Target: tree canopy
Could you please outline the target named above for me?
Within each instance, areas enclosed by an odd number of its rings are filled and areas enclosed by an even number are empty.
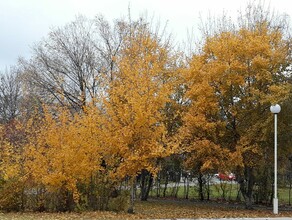
[[[91,20],[81,16],[64,27],[53,30],[33,49],[33,55],[29,61],[21,60],[13,75],[1,74],[0,93],[0,156],[0,195],[11,195],[0,198],[0,208],[11,209],[43,209],[63,211],[77,209],[111,209],[117,203],[127,205],[129,188],[134,190],[136,182],[140,180],[142,192],[149,192],[153,179],[163,174],[164,170],[171,167],[182,176],[182,172],[189,173],[198,178],[200,199],[204,199],[203,185],[208,175],[218,172],[231,172],[235,174],[247,206],[251,208],[255,183],[268,190],[272,165],[266,160],[272,156],[272,116],[269,110],[270,104],[281,103],[284,112],[291,110],[291,40],[287,23],[260,6],[250,4],[240,16],[237,23],[221,22],[207,25],[200,46],[194,44],[193,54],[188,56],[173,45],[171,37],[143,17],[136,20],[117,19],[112,25],[101,16]],[[287,149],[279,151],[281,168],[286,169],[291,140],[287,134],[280,136]],[[287,112],[280,125],[280,129],[291,130],[291,119]],[[270,173],[264,177],[257,174]]]

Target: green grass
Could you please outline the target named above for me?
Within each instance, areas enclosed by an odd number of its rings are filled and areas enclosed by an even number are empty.
[[[207,192],[209,189],[210,194],[210,198],[215,199],[226,199],[235,200],[237,196],[238,192],[238,185],[236,184],[224,183],[223,182],[220,184],[214,184],[209,186],[209,188],[205,187],[204,188],[204,192],[205,196],[207,196]],[[186,194],[184,187],[185,186],[179,186],[178,188],[172,187],[167,187],[166,194],[165,192],[166,197],[174,197],[176,193],[176,197],[179,198],[185,198]],[[199,190],[197,186],[189,186],[189,192],[188,194],[190,199],[198,199],[198,194]],[[153,188],[150,193],[150,196],[155,197],[157,196],[157,188]],[[164,186],[161,186],[160,191],[160,195],[162,198],[163,194]],[[175,193],[176,189],[179,190]]]
[[[233,201],[237,200],[238,196],[239,186],[238,184],[231,184],[228,182],[223,182],[220,184],[214,184],[209,186],[210,195],[210,199],[213,200],[224,200]],[[279,204],[289,204],[289,188],[279,188],[278,191]],[[190,186],[189,189],[189,199],[199,199],[199,190],[197,186]],[[176,198],[180,199],[184,199],[186,194],[184,188],[184,186],[179,186],[178,189]],[[166,193],[166,197],[175,197],[174,187],[167,187]],[[154,188],[150,191],[150,196],[152,197],[156,197],[157,195],[157,190],[158,189]],[[160,189],[160,197],[164,197],[163,196],[164,185],[162,185]],[[205,199],[207,198],[207,191],[206,186],[204,189]],[[292,190],[291,192],[291,196],[290,201],[292,205]],[[241,197],[241,193],[239,193],[239,198]]]
[[[290,204],[292,204],[292,190],[290,195],[291,197],[290,199],[289,196],[289,188],[280,188],[278,189],[278,193],[279,201],[280,203],[289,204],[289,198],[290,200]]]

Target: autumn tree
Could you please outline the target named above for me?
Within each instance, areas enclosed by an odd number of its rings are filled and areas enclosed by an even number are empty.
[[[192,56],[185,59],[175,50],[170,38],[144,17],[134,20],[118,19],[112,25],[101,16],[91,20],[81,16],[64,27],[53,29],[46,38],[34,47],[33,55],[29,61],[22,60],[15,74],[7,75],[1,74],[0,91],[0,208],[14,209],[55,210],[62,211],[86,209],[113,209],[114,204],[128,206],[128,187],[120,187],[125,181],[131,184],[133,200],[135,181],[141,183],[141,200],[147,200],[154,178],[161,168],[176,170],[178,179],[183,171],[195,174],[198,180],[200,200],[206,199],[203,188],[206,175],[216,172],[234,172],[248,208],[252,205],[254,185],[258,183],[259,202],[270,195],[271,182],[269,177],[273,173],[268,159],[273,155],[272,121],[273,117],[269,110],[270,104],[279,103],[283,106],[282,112],[291,110],[291,42],[285,18],[271,14],[260,5],[250,5],[240,14],[237,25],[226,17],[203,30],[203,40]],[[288,147],[278,151],[282,170],[292,150]],[[284,121],[279,123],[279,129],[291,130],[291,120],[287,113]],[[283,145],[291,142],[287,133],[281,132],[280,139]],[[133,212],[133,202],[129,208]]]
[[[102,144],[101,140],[100,118],[98,112],[94,106],[90,108],[84,109],[84,113],[72,115],[68,109],[58,109],[53,112],[45,110],[44,118],[40,117],[39,119],[35,118],[31,125],[31,132],[29,135],[29,141],[26,145],[25,150],[26,161],[25,162],[25,169],[30,182],[32,183],[31,187],[39,192],[38,197],[40,201],[40,208],[48,209],[47,203],[55,197],[57,198],[54,204],[53,210],[64,211],[77,209],[81,207],[92,208],[87,196],[92,192],[86,188],[89,187],[93,179],[101,179],[101,184],[107,184],[103,182],[102,171],[104,168],[102,165],[102,158],[104,155],[106,146]],[[81,197],[86,197],[87,203],[82,203]],[[96,207],[103,207],[99,204],[95,204]]]
[[[173,152],[167,142],[167,134],[175,131],[167,130],[166,106],[171,100],[175,79],[174,75],[178,68],[178,56],[171,46],[170,39],[166,38],[161,34],[152,30],[150,24],[142,18],[137,21],[122,21],[118,23],[120,37],[115,40],[109,31],[110,27],[100,17],[95,21],[100,23],[99,30],[105,43],[104,47],[93,43],[88,21],[81,19],[61,29],[52,32],[48,40],[39,46],[31,62],[21,64],[22,77],[25,81],[25,87],[40,101],[35,106],[45,103],[50,105],[41,105],[27,122],[27,141],[24,150],[23,168],[28,184],[26,190],[36,190],[35,199],[37,203],[32,209],[43,210],[49,209],[47,203],[54,204],[50,208],[54,210],[64,211],[82,207],[88,207],[94,209],[108,209],[114,200],[110,198],[112,194],[116,194],[117,184],[130,177],[134,180],[139,173],[145,178],[141,182],[143,190],[142,199],[147,200],[153,176],[159,168],[159,160]],[[95,87],[94,80],[100,80],[99,88]],[[122,195],[118,192],[117,202],[123,200]],[[100,63],[101,72],[95,72]],[[90,46],[94,46],[94,53]],[[96,56],[100,54],[103,58]]]
[[[0,159],[1,157],[0,166],[0,196],[1,194],[0,205],[1,209],[8,210],[15,210],[19,211],[25,209],[25,183],[27,179],[24,166],[25,166],[25,146],[28,142],[27,133],[28,129],[25,122],[17,118],[15,118],[4,124],[0,124]]]
[[[123,40],[124,42],[121,50],[121,54],[117,61],[118,68],[115,74],[115,79],[111,82],[109,92],[104,101],[105,117],[107,122],[103,130],[110,136],[107,141],[111,155],[117,155],[119,159],[113,164],[106,159],[106,163],[111,164],[116,167],[115,174],[122,178],[127,176],[134,177],[139,173],[143,175],[150,175],[150,186],[152,179],[152,175],[156,173],[158,168],[158,159],[170,154],[173,151],[167,146],[166,137],[166,128],[163,122],[164,119],[163,110],[171,95],[171,91],[172,77],[176,70],[176,61],[175,56],[168,38],[164,39],[158,32],[153,32],[149,23],[142,18],[139,20],[128,24],[129,31]],[[143,200],[147,199],[148,193],[142,195]],[[146,191],[149,192],[149,184]]]
[[[0,206],[2,209],[13,210],[21,210],[21,200],[23,188],[21,186],[22,182],[19,181],[19,177],[20,165],[11,161],[15,161],[19,162],[19,155],[15,152],[14,147],[5,136],[4,126],[0,126],[0,147],[1,145],[0,152],[1,157],[0,170],[0,182],[1,188],[0,192],[1,196],[0,202]]]
[[[228,164],[228,159],[230,153],[228,149],[221,146],[219,141],[222,134],[223,123],[221,120],[218,110],[219,107],[218,102],[213,90],[209,85],[210,75],[204,71],[205,65],[203,57],[199,56],[194,56],[189,66],[184,73],[184,85],[185,89],[184,102],[185,108],[181,115],[183,124],[179,129],[177,134],[176,139],[180,146],[176,152],[184,156],[184,169],[196,175],[198,179],[199,187],[199,196],[202,201],[204,198],[203,188],[205,180],[204,181],[204,176],[209,173],[213,173],[219,170],[223,171],[229,169]]]
[[[287,79],[291,62],[290,49],[290,40],[287,36],[285,22],[278,17],[273,17],[260,6],[252,5],[247,7],[246,12],[240,18],[239,26],[232,25],[228,26],[218,26],[218,29],[211,34],[207,33],[202,49],[199,54],[194,55],[190,63],[195,69],[190,71],[189,75],[195,84],[190,87],[190,93],[195,97],[190,97],[191,104],[198,105],[194,112],[187,113],[195,116],[194,120],[202,119],[194,124],[203,128],[195,133],[193,129],[188,128],[200,139],[202,131],[214,131],[214,127],[210,126],[210,122],[224,122],[225,128],[216,136],[221,147],[230,151],[237,160],[237,176],[241,191],[247,206],[251,208],[253,188],[256,181],[255,176],[255,171],[264,158],[269,157],[270,147],[269,129],[272,119],[269,109],[270,105],[276,102],[280,103],[285,100],[289,91],[289,85]],[[200,117],[200,109],[204,109]]]

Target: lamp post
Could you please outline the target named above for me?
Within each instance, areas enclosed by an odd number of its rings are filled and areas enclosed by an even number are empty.
[[[274,191],[273,208],[273,212],[274,214],[278,214],[278,206],[277,189],[277,115],[281,110],[281,109],[280,105],[276,104],[277,105],[273,105],[270,107],[270,111],[274,114]]]

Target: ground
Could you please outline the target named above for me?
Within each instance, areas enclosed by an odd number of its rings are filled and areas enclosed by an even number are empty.
[[[255,210],[246,210],[242,204],[219,202],[203,202],[182,200],[162,199],[156,199],[145,202],[136,202],[135,209],[135,214],[108,212],[93,212],[71,213],[0,213],[0,220],[34,220],[38,219],[43,220],[47,220],[82,219],[86,220],[101,219],[162,219],[169,218],[167,219],[186,218],[230,218],[235,217],[239,218],[250,217],[276,217],[272,212],[272,207],[260,206],[255,206]],[[280,207],[278,217],[292,217],[292,207]]]

